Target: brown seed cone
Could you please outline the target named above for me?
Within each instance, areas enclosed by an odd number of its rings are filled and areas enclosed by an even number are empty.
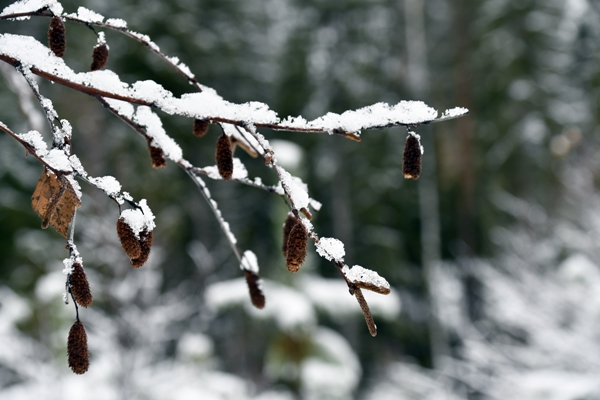
[[[66,30],[63,22],[60,17],[56,16],[51,19],[48,32],[48,40],[49,46],[55,55],[62,58],[66,50]]]
[[[210,123],[210,121],[208,120],[195,119],[194,121],[193,130],[193,134],[199,138],[201,138],[206,135],[209,129]]]
[[[411,133],[410,132],[406,140],[403,156],[403,174],[406,179],[411,179],[411,178],[415,180],[419,178],[421,171],[421,161],[422,155],[421,146],[419,140],[415,134]]]
[[[153,241],[153,232],[143,231],[140,234],[140,238],[139,242],[141,249],[140,256],[136,258],[131,258],[131,263],[134,268],[140,268],[145,264],[149,257],[151,248]]]
[[[76,321],[71,328],[69,332],[67,344],[68,364],[74,373],[79,374],[85,373],[89,367],[89,355],[87,343],[87,335],[84,326],[80,321]]]
[[[260,309],[264,308],[265,304],[265,297],[261,289],[261,280],[259,276],[253,272],[246,270],[245,275],[252,303],[256,308]]]
[[[291,231],[296,224],[297,222],[297,218],[291,213],[289,213],[284,223],[283,228],[283,242],[282,247],[283,255],[286,256],[287,250],[287,245],[289,237],[289,235]]]
[[[306,251],[308,239],[308,233],[302,222],[298,221],[291,231],[287,242],[286,263],[287,269],[291,272],[297,272],[302,264],[304,263],[306,256]]]
[[[149,139],[148,142],[148,147],[152,163],[153,168],[162,168],[166,167],[166,161],[163,150],[161,148],[155,147],[150,144],[151,139]]]
[[[96,71],[102,69],[106,65],[109,55],[108,46],[104,43],[94,47],[92,57],[92,62],[90,68],[91,71]]]
[[[117,220],[116,228],[117,226],[117,233],[121,243],[122,247],[129,258],[133,259],[137,258],[141,255],[142,251],[142,247],[139,240],[135,235],[131,227],[125,221],[123,217],[122,217]]]
[[[219,172],[221,176],[224,180],[230,180],[232,176],[233,172],[233,154],[231,148],[231,143],[230,139],[227,135],[223,134],[219,138],[216,145],[216,152],[215,154],[217,167]]]
[[[73,270],[70,275],[69,280],[71,287],[71,291],[75,300],[80,306],[84,307],[88,307],[92,302],[92,295],[90,289],[89,283],[86,276],[84,269],[80,263],[73,263]]]

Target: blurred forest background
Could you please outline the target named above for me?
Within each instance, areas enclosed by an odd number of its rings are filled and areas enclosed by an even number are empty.
[[[232,102],[262,101],[282,116],[301,115],[308,119],[384,101],[421,100],[439,110],[458,106],[470,108],[469,117],[418,128],[426,151],[421,180],[404,180],[401,170],[404,128],[364,132],[360,143],[326,135],[262,131],[280,153],[281,163],[308,183],[311,196],[324,204],[313,222],[320,235],[337,237],[346,244],[346,261],[376,270],[392,284],[392,294],[369,299],[380,334],[371,339],[359,308],[331,264],[318,257],[310,244],[308,261],[298,275],[287,272],[281,250],[281,228],[287,209],[280,197],[230,182],[207,182],[243,249],[252,249],[258,257],[269,306],[263,311],[252,310],[237,262],[214,218],[192,181],[171,162],[165,170],[152,170],[145,141],[90,98],[61,86],[40,82],[42,94],[52,99],[60,116],[72,122],[74,151],[92,176],[114,175],[135,198],[147,198],[156,216],[155,245],[148,265],[133,271],[114,231],[119,208],[102,193],[82,183],[84,204],[77,214],[76,239],[93,292],[94,304],[80,313],[87,328],[92,360],[90,370],[83,377],[72,374],[66,363],[66,337],[75,313],[62,303],[64,239],[52,229],[43,230],[29,202],[42,166],[7,135],[0,136],[0,395],[3,399],[133,399],[528,399],[600,399],[600,196],[597,188],[600,163],[600,3],[596,0],[302,0],[80,0],[64,0],[66,13],[83,6],[110,18],[124,18],[132,30],[149,35],[167,55],[181,58],[201,82]],[[108,30],[109,65],[127,83],[151,78],[177,95],[193,90],[182,78],[140,44]],[[17,133],[35,129],[50,134],[36,110],[24,115],[16,94],[25,81],[2,64],[0,84],[0,120]],[[201,141],[191,134],[192,120],[160,114],[167,132],[184,148],[184,156],[199,166],[214,165],[214,144],[221,131],[215,125]],[[95,34],[82,25],[67,23],[67,64],[76,71],[88,71]],[[0,21],[0,31],[27,34],[46,44],[47,17],[23,21]],[[275,173],[238,152],[252,176],[275,185]]]

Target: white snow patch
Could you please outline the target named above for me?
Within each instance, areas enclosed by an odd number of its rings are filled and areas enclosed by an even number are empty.
[[[299,209],[304,208],[308,208],[310,201],[306,185],[300,178],[292,176],[292,175],[280,166],[277,165],[276,168],[281,179],[281,184],[291,201],[294,208]]]
[[[339,262],[343,262],[345,254],[344,244],[340,240],[333,238],[329,238],[320,238],[317,244],[315,244],[318,254],[329,261],[333,260]]]
[[[461,107],[456,107],[454,108],[445,110],[443,114],[442,113],[442,118],[453,117],[457,117],[462,116],[468,114],[469,110],[467,108]]]
[[[122,187],[120,183],[117,179],[112,176],[103,176],[105,177],[91,178],[89,179],[96,187],[104,191],[107,195],[112,196],[116,195],[120,193]]]
[[[57,15],[61,15],[63,11],[63,7],[58,1],[54,0],[20,0],[4,8],[0,16],[3,16],[11,14],[16,14],[27,13],[37,11],[45,7],[47,7],[51,10],[53,14]]]
[[[382,277],[376,272],[372,270],[364,268],[358,265],[354,265],[351,269],[346,265],[342,268],[342,272],[350,282],[356,283],[360,283],[371,284],[378,287],[390,289],[390,286],[386,279]]]
[[[101,23],[105,18],[101,15],[84,7],[79,7],[76,14],[75,13],[65,15],[68,17],[75,18],[88,23]]]
[[[150,209],[147,205],[146,199],[142,199],[139,203],[140,209],[129,209],[122,211],[120,217],[124,218],[124,220],[131,228],[135,236],[139,239],[139,233],[143,230],[150,232],[156,227],[154,221],[155,217]]]
[[[63,150],[55,148],[52,149],[46,154],[40,157],[49,167],[53,169],[67,172],[72,171],[71,164],[68,157]]]
[[[175,162],[179,161],[182,157],[182,150],[176,142],[170,137],[166,133],[162,125],[162,122],[159,117],[146,106],[139,106],[133,120],[141,125],[145,126],[147,135],[152,138],[151,145],[158,148],[162,149],[165,154],[165,156]]]
[[[34,148],[36,153],[40,157],[44,155],[48,152],[47,145],[42,136],[39,132],[32,130],[27,133],[23,134],[16,134],[20,139],[26,142]]]
[[[125,29],[127,28],[127,23],[125,20],[117,18],[110,18],[106,20],[106,24],[116,28]]]
[[[256,274],[260,273],[259,272],[259,268],[258,261],[256,256],[252,251],[248,250],[246,250],[243,255],[242,260],[240,267],[243,270],[250,271]]]

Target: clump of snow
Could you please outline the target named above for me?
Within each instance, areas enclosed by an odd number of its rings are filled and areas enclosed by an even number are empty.
[[[105,18],[101,15],[84,7],[79,7],[76,14],[75,13],[71,14],[67,14],[66,17],[78,19],[84,22],[91,23],[101,23]]]
[[[154,221],[155,217],[150,209],[147,205],[146,199],[142,199],[139,203],[140,209],[129,209],[122,211],[120,217],[122,217],[126,223],[130,226],[135,236],[139,239],[139,232],[144,231],[151,232],[155,227]]]
[[[113,27],[121,29],[126,29],[127,27],[127,23],[125,20],[117,18],[110,18],[106,20],[105,24],[110,26]]]
[[[162,125],[162,122],[158,116],[148,107],[144,106],[139,106],[134,117],[135,122],[145,127],[147,135],[152,138],[151,145],[158,148],[162,149],[165,154],[165,156],[175,162],[179,161],[182,157],[182,150],[176,142],[170,137],[166,133]]]
[[[310,201],[308,194],[306,185],[300,178],[291,176],[291,174],[277,164],[276,169],[281,179],[281,183],[282,187],[292,203],[292,204],[295,209],[308,208]]]
[[[52,169],[58,171],[63,171],[68,172],[72,171],[71,163],[67,155],[64,151],[56,148],[50,150],[47,154],[41,156],[40,158]]]
[[[58,1],[54,0],[20,0],[4,8],[0,16],[5,16],[11,14],[19,14],[33,12],[37,11],[47,6],[54,15],[61,15],[63,11],[63,7]]]
[[[344,244],[340,240],[333,238],[320,238],[318,242],[315,244],[318,254],[329,261],[333,260],[339,262],[343,262],[345,254]]]
[[[358,265],[354,265],[351,269],[346,264],[341,271],[347,279],[358,286],[371,290],[378,289],[389,292],[390,286],[388,282],[376,272]]]
[[[256,274],[260,273],[259,272],[259,270],[258,261],[256,255],[251,251],[250,250],[246,250],[243,255],[242,260],[240,267],[243,270],[250,271]]]
[[[462,107],[456,107],[454,108],[445,110],[443,114],[442,113],[442,118],[450,118],[462,116],[467,114],[470,111],[466,108]]]
[[[122,187],[120,183],[117,179],[112,176],[103,176],[105,177],[89,178],[89,181],[95,185],[98,188],[102,190],[109,196],[115,196],[119,194]]]
[[[132,119],[134,114],[135,110],[134,106],[130,103],[123,101],[104,97],[106,98],[102,98],[110,105],[110,107],[117,111],[118,114],[128,119]],[[98,72],[103,72],[101,71],[95,71]]]
[[[47,152],[47,145],[42,136],[39,132],[32,130],[27,133],[23,134],[17,134],[18,137],[30,145],[35,149],[35,153],[39,156],[44,156]]]

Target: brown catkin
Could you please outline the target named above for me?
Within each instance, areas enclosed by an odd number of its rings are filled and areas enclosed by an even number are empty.
[[[87,343],[87,335],[83,324],[79,320],[74,323],[69,332],[67,344],[68,364],[74,373],[79,374],[85,373],[89,367],[89,355]]]
[[[166,161],[163,150],[161,148],[155,147],[150,144],[150,140],[148,140],[148,147],[152,163],[153,168],[162,168],[166,167]]]
[[[73,269],[70,275],[69,280],[71,287],[71,291],[75,300],[80,306],[84,307],[88,307],[92,302],[92,295],[90,289],[89,283],[86,276],[84,269],[80,263],[74,263],[72,266]]]
[[[219,172],[221,176],[224,180],[230,180],[232,176],[233,172],[233,154],[231,148],[231,143],[230,139],[227,135],[223,134],[219,138],[216,145],[216,150],[215,155],[217,167]]]
[[[48,32],[48,40],[49,46],[55,55],[62,58],[66,50],[66,30],[63,22],[60,17],[56,16],[51,19]]]
[[[109,55],[109,51],[108,47],[105,42],[101,44],[96,46],[95,46],[93,50],[92,58],[92,62],[90,66],[90,71],[96,71],[102,69],[106,65]]]
[[[297,272],[302,264],[304,263],[306,256],[306,251],[308,239],[308,233],[304,225],[301,221],[298,221],[290,232],[288,241],[287,242],[286,263],[287,269],[291,272]]]
[[[415,180],[419,178],[421,171],[421,164],[422,152],[420,142],[418,136],[411,132],[408,136],[406,140],[403,156],[403,174],[406,179],[411,179],[411,178]]]
[[[142,247],[139,240],[135,235],[130,225],[126,223],[123,217],[122,217],[117,220],[116,228],[118,236],[121,243],[122,247],[127,255],[131,259],[135,259],[140,257],[142,251]]]
[[[136,258],[131,258],[131,263],[134,268],[140,268],[145,264],[149,257],[151,248],[153,241],[153,231],[140,231],[140,237],[139,242],[141,249],[140,256]]]
[[[291,231],[296,224],[297,222],[297,218],[291,213],[289,213],[283,225],[283,242],[282,247],[283,255],[286,256],[287,250],[287,244],[289,237],[289,235]]]
[[[194,122],[193,129],[193,133],[196,137],[201,138],[206,135],[209,129],[210,123],[210,121],[208,120],[195,119]]]
[[[260,309],[264,308],[265,304],[265,297],[261,289],[261,280],[259,276],[255,273],[251,271],[245,270],[245,276],[249,291],[252,303],[256,308]]]

